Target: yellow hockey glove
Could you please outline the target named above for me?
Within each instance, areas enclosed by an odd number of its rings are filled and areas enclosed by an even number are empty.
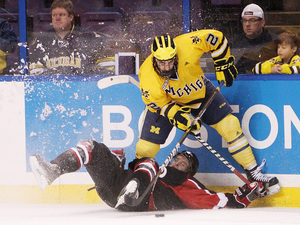
[[[214,62],[216,74],[216,77],[219,82],[223,81],[225,82],[225,86],[229,87],[232,86],[233,82],[238,75],[238,72],[234,64],[235,59],[234,56],[230,56],[227,60],[225,59],[221,59],[217,60]]]
[[[192,115],[191,114],[191,108],[186,106],[182,107],[175,113],[175,114],[172,120],[171,118],[170,121],[173,125],[182,130],[185,131],[191,126],[194,119]],[[201,121],[197,121],[197,122],[192,128],[192,130],[199,130],[201,126]]]

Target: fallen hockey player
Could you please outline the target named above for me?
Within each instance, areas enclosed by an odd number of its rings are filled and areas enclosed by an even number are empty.
[[[245,185],[236,189],[235,193],[216,193],[207,189],[203,184],[193,177],[197,171],[199,163],[195,154],[190,151],[182,151],[177,154],[158,179],[151,193],[150,191],[138,206],[131,206],[125,199],[137,199],[144,191],[159,170],[159,166],[155,160],[151,158],[134,159],[128,166],[128,169],[124,169],[125,158],[125,154],[124,150],[116,150],[110,151],[106,145],[92,140],[87,140],[80,143],[75,147],[65,151],[49,163],[44,160],[40,155],[36,154],[29,158],[30,165],[39,186],[43,190],[61,175],[68,173],[74,172],[84,166],[94,182],[99,197],[108,205],[124,211],[138,211],[161,210],[183,209],[187,208],[194,209],[242,208],[247,207],[252,201],[261,197],[265,196],[266,192],[261,182],[253,182],[249,185]]]

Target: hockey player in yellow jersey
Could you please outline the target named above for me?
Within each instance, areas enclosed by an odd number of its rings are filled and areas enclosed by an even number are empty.
[[[278,56],[264,62],[257,63],[251,71],[255,74],[300,74],[300,58],[297,54],[298,49],[300,46],[300,41],[298,35],[290,31],[286,31],[279,35],[275,42],[277,46],[277,50]]]
[[[155,38],[151,47],[152,54],[147,58],[141,66],[139,72],[140,89],[142,94],[142,98],[146,106],[146,109],[139,140],[136,147],[136,158],[149,157],[155,157],[160,148],[160,144],[163,144],[174,126],[184,131],[189,128],[194,118],[199,112],[199,108],[202,102],[205,102],[216,88],[205,76],[199,64],[199,58],[206,52],[210,52],[215,64],[216,77],[219,82],[224,81],[225,86],[230,87],[238,74],[234,64],[234,58],[230,53],[229,45],[227,40],[221,32],[216,30],[201,30],[181,35],[173,39],[168,35],[156,37]],[[228,150],[236,161],[244,168],[248,178],[251,181],[259,181],[263,182],[270,195],[276,193],[280,190],[278,178],[265,175],[261,173],[262,166],[258,166],[249,143],[243,133],[238,119],[231,114],[232,110],[229,104],[222,94],[218,93],[192,132],[196,134],[199,130],[202,122],[216,129],[221,136],[225,139],[228,144]]]

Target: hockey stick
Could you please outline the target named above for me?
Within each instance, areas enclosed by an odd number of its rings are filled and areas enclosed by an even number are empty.
[[[135,206],[139,205],[150,191],[155,185],[160,175],[164,172],[165,168],[166,168],[177,153],[180,147],[184,141],[190,133],[193,127],[203,115],[211,103],[215,96],[220,90],[223,85],[224,85],[224,81],[221,81],[219,85],[201,108],[198,114],[193,121],[192,124],[186,131],[182,137],[173,149],[167,158],[164,162],[160,167],[159,170],[156,175],[151,182],[150,182],[145,190],[141,196],[137,198],[132,198],[127,195],[125,197],[125,201],[126,205],[131,206]],[[118,202],[117,205],[115,206],[118,206]]]
[[[215,150],[205,141],[200,137],[196,135],[193,136],[207,149],[213,154],[224,164],[246,184],[249,185],[252,183],[246,178],[237,170],[224,158]],[[261,197],[264,197],[269,196],[277,193],[280,191],[280,187],[278,183],[277,185],[272,186],[271,188],[267,188],[266,193],[267,194]]]
[[[215,150],[205,141],[199,136],[198,135],[194,135],[195,138],[208,150],[215,156],[226,166],[235,174],[245,183],[246,183],[248,186],[251,182],[246,178],[234,167],[224,158]]]
[[[117,75],[115,76],[110,76],[102,79],[97,82],[97,85],[100,90],[101,88],[101,90],[114,85],[118,84],[127,83],[131,83],[135,85],[139,88],[139,84],[137,80],[135,80],[132,76],[126,75]]]

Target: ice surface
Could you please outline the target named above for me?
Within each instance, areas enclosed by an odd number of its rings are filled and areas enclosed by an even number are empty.
[[[209,225],[266,225],[270,224],[274,225],[281,224],[287,225],[300,223],[300,208],[258,208],[236,209],[208,210],[182,210],[151,212],[121,212],[114,209],[110,208],[104,204],[74,204],[70,205],[62,204],[40,204],[12,205],[2,204],[0,207],[0,224],[11,225],[70,225],[88,224],[111,225],[115,224],[122,225],[133,225],[182,224],[190,225],[194,224]],[[164,214],[164,217],[156,217],[155,214]]]

